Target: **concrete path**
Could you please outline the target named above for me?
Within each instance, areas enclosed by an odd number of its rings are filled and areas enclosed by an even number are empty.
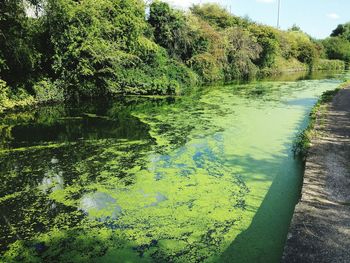
[[[318,136],[313,140],[309,155],[307,160],[301,199],[296,208],[289,232],[288,239],[285,248],[282,262],[296,262],[301,263],[305,262],[330,263],[350,262],[350,87],[341,91],[336,95],[331,104],[324,120],[320,120],[316,125]]]

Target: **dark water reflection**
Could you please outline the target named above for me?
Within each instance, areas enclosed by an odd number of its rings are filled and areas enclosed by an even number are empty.
[[[5,143],[9,143],[9,147],[17,147],[52,143],[75,142],[81,140],[116,139],[123,139],[134,140],[149,139],[149,130],[148,126],[135,117],[131,115],[121,102],[115,105],[110,102],[95,101],[93,102],[84,102],[81,106],[75,107],[69,105],[58,107],[45,107],[28,113],[31,115],[21,122],[12,127],[8,139]],[[6,121],[11,122],[11,120]]]

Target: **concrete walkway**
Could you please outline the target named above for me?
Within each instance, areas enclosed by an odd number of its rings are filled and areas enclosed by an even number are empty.
[[[301,199],[296,208],[294,216],[291,224],[282,262],[313,262],[317,263],[326,262],[328,263],[333,262],[339,263],[344,262],[350,262],[350,87],[341,91],[336,95],[331,104],[324,120],[318,121],[316,128],[318,135],[312,142],[312,146],[307,160]]]

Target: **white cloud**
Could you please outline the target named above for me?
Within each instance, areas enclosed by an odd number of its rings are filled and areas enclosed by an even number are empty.
[[[256,0],[257,2],[262,3],[269,3],[267,4],[272,3],[273,3],[276,1],[274,0]]]
[[[330,13],[326,15],[328,16],[327,17],[331,19],[335,19],[334,20],[341,18],[340,17],[337,13]]]

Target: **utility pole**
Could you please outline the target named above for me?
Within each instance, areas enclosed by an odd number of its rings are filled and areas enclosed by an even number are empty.
[[[278,30],[280,27],[280,14],[281,4],[281,0],[278,0],[278,11],[277,26]]]

